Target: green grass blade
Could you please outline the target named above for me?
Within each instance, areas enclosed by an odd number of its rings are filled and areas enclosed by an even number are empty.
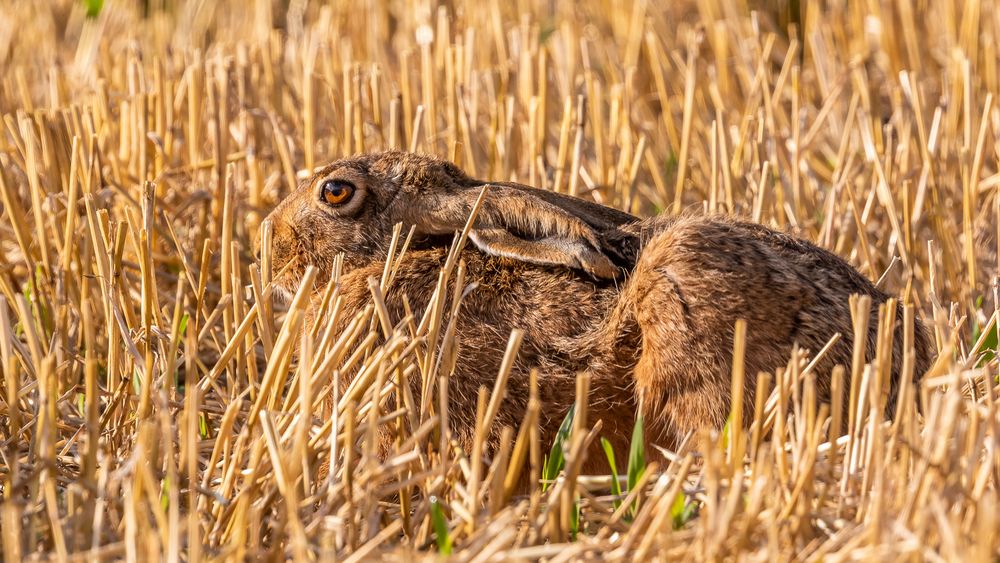
[[[86,14],[87,18],[96,18],[100,13],[103,8],[104,0],[84,0],[84,4],[86,8]]]
[[[170,478],[166,476],[161,483],[160,500],[160,507],[163,512],[167,511],[169,507],[169,496]]]
[[[186,334],[186,330],[190,317],[189,313],[184,313],[181,318],[178,328],[178,332],[176,338],[178,341]]]
[[[730,417],[727,417],[725,424],[721,433],[720,440],[720,449],[724,452],[728,451],[730,435],[731,431],[731,414]]]
[[[430,497],[430,507],[432,523],[435,533],[438,552],[443,555],[450,555],[452,552],[452,541],[444,513],[436,497]]]
[[[542,477],[543,481],[542,486],[543,491],[547,490],[565,466],[564,445],[569,438],[572,427],[575,410],[575,406],[571,406],[560,426],[550,451],[549,456],[544,460]]]
[[[602,437],[601,444],[610,465],[612,478],[611,487],[611,494],[615,497],[612,502],[615,510],[619,508],[622,501],[621,498],[622,494],[621,485],[617,471],[617,465],[613,449],[611,443],[606,439]]]
[[[570,527],[570,540],[575,541],[579,532],[580,518],[580,507],[579,496],[576,496],[571,514]]]
[[[208,421],[204,413],[199,413],[199,436],[204,439],[209,438],[209,432]]]
[[[687,508],[686,496],[682,491],[678,493],[673,502],[670,509],[670,513],[672,520],[673,529],[676,530],[682,527],[689,521],[693,514],[693,511]]]
[[[631,440],[628,464],[628,476],[627,481],[629,492],[633,491],[646,469],[643,422],[642,416],[638,416],[635,423]],[[638,497],[629,510],[632,517],[638,509]]]
[[[628,464],[628,490],[631,491],[639,480],[646,468],[644,443],[643,419],[640,415],[636,420],[634,427],[630,446],[630,450]]]
[[[983,328],[978,321],[974,314],[971,320],[972,329],[971,334],[972,338],[969,347],[971,348],[970,357],[979,357],[976,367],[981,367],[995,358],[998,346],[998,326],[989,327],[989,331],[981,343],[979,342],[983,332]],[[977,308],[981,308],[983,297],[977,299]]]

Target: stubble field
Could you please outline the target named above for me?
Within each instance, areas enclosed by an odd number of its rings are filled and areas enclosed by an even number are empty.
[[[997,345],[1000,136],[1000,4],[990,1],[921,0],[788,2],[739,0],[546,2],[371,0],[318,5],[301,0],[4,2],[0,10],[0,534],[3,559],[233,560],[272,558],[357,560],[449,554],[457,560],[682,559],[996,559],[1000,548]],[[904,318],[883,315],[885,326],[920,315],[932,329],[939,360],[918,387],[907,387],[893,421],[880,417],[892,332],[884,331],[874,363],[846,366],[848,411],[814,405],[813,349],[789,359],[788,368],[761,379],[760,408],[750,429],[706,430],[654,464],[633,453],[615,490],[610,475],[579,475],[580,455],[596,420],[576,420],[565,443],[539,443],[531,415],[491,458],[450,447],[436,399],[396,409],[399,377],[418,378],[436,393],[448,383],[437,357],[461,344],[447,328],[455,296],[440,291],[425,322],[401,324],[383,340],[377,308],[367,310],[342,334],[302,325],[307,294],[324,290],[335,311],[336,287],[305,287],[287,305],[274,298],[268,262],[258,263],[251,250],[263,216],[310,170],[343,156],[391,147],[449,157],[476,178],[515,181],[588,198],[639,214],[732,213],[801,235],[839,254],[907,305]],[[364,374],[330,412],[333,374],[354,367]],[[379,431],[395,432],[397,448],[381,460],[368,439]],[[528,495],[510,486],[523,471],[538,479]],[[492,407],[482,403],[478,419],[484,428]],[[502,384],[484,397],[502,397]]]

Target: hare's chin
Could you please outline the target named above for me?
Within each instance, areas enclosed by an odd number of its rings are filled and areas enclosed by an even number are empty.
[[[298,288],[298,282],[289,278],[287,275],[279,279],[274,280],[272,284],[272,295],[276,302],[286,305],[290,304]]]
[[[279,303],[286,305],[290,304],[294,296],[294,292],[281,285],[274,285],[272,294],[275,300]]]

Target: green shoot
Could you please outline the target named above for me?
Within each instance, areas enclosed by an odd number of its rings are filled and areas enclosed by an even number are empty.
[[[564,445],[567,441],[571,432],[575,410],[575,406],[571,406],[559,428],[549,454],[543,462],[542,479],[543,479],[542,490],[544,491],[548,489],[565,466]]]
[[[612,479],[611,484],[611,492],[614,497],[612,503],[615,510],[620,507],[622,500],[622,494],[621,485],[617,471],[617,466],[612,445],[607,439],[602,437],[601,444],[610,465]]]
[[[103,8],[104,0],[84,0],[84,4],[86,8],[86,18],[95,18],[99,15]]]
[[[681,528],[695,516],[697,512],[697,508],[694,502],[688,502],[687,496],[681,490],[675,498],[671,506],[670,513],[672,520],[673,529],[676,530]]]
[[[438,500],[436,496],[430,496],[430,509],[432,522],[435,534],[438,551],[441,555],[450,555],[452,552],[452,542],[446,518]]]
[[[640,414],[636,419],[631,439],[628,466],[628,476],[627,481],[628,487],[628,491],[633,491],[646,469],[645,452],[644,444],[645,445],[643,425],[643,418]],[[630,509],[631,515],[634,516],[638,509],[638,498]]]

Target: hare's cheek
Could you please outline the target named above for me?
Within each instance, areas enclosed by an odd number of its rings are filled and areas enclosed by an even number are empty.
[[[340,225],[330,225],[324,227],[322,232],[316,232],[312,241],[313,249],[314,254],[323,257],[332,257],[342,252],[348,252],[352,250],[354,245],[344,227]]]
[[[290,262],[301,262],[308,257],[309,253],[304,246],[304,241],[296,236],[288,237],[276,237],[272,245],[272,262],[275,275],[285,268]]]

